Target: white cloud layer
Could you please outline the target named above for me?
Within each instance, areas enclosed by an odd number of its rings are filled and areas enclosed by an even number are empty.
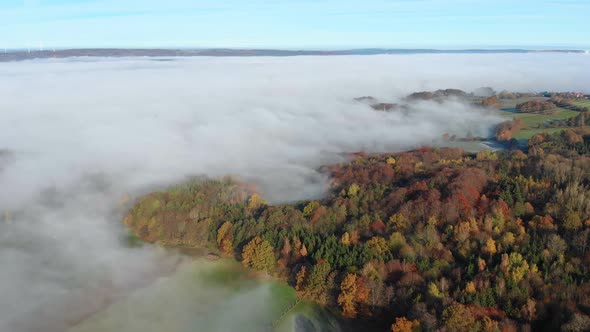
[[[0,63],[0,148],[10,152],[0,157],[0,211],[16,211],[12,223],[0,222],[0,329],[6,325],[16,332],[29,330],[41,323],[59,328],[65,324],[62,305],[77,297],[82,302],[94,290],[123,288],[141,275],[161,267],[154,249],[126,249],[121,243],[122,227],[116,205],[125,192],[133,195],[195,175],[221,176],[230,173],[256,182],[270,201],[292,200],[321,195],[324,178],[315,170],[323,163],[338,161],[339,153],[360,151],[390,151],[416,147],[439,139],[444,132],[486,134],[500,117],[458,102],[413,104],[408,112],[377,112],[351,99],[369,94],[385,101],[396,101],[414,91],[456,88],[471,91],[482,86],[519,91],[570,90],[590,92],[590,56],[569,54],[420,55],[263,58],[186,58],[163,62],[147,58],[125,59],[71,59]]]

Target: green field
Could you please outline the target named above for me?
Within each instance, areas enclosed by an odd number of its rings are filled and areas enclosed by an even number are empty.
[[[545,133],[552,133],[559,132],[568,128],[558,127],[560,128],[550,128],[532,129],[528,129],[519,131],[514,137],[515,138],[520,141],[521,140],[527,140],[531,137],[536,134]]]
[[[581,101],[577,101],[573,103],[577,106],[586,107],[590,108],[590,100],[583,100]]]
[[[565,119],[573,117],[579,114],[578,112],[561,108],[550,114],[515,113],[504,110],[500,111],[503,116],[510,118],[520,118],[525,128],[515,135],[515,139],[523,140],[527,139],[536,134],[546,132],[551,133],[563,130],[568,128],[543,128],[541,127],[545,122],[556,119]]]
[[[273,306],[269,308],[271,317],[276,317],[277,319],[293,304],[297,301],[297,296],[295,290],[287,284],[275,281],[269,283],[270,291],[273,295]]]
[[[578,115],[579,113],[575,111],[564,109],[558,109],[551,114],[542,114],[520,113],[502,112],[504,116],[511,118],[520,118],[523,124],[529,129],[535,129],[547,121],[555,119],[566,119]]]

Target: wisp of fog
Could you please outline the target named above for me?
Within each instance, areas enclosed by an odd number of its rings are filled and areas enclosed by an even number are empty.
[[[377,152],[409,149],[438,142],[444,133],[487,135],[502,117],[459,101],[412,103],[407,111],[378,112],[352,98],[369,95],[386,102],[400,102],[409,92],[453,88],[469,91],[484,86],[515,91],[590,91],[590,57],[580,54],[544,54],[404,55],[320,57],[184,58],[166,59],[142,58],[99,59],[93,58],[56,59],[0,63],[0,211],[3,215],[0,227],[0,331],[61,331],[118,299],[125,289],[137,287],[137,282],[171,269],[178,257],[150,246],[130,248],[121,240],[125,233],[118,207],[124,196],[134,197],[196,175],[216,176],[233,175],[254,183],[270,202],[283,202],[322,196],[326,178],[317,169],[323,164],[342,161],[343,153],[360,151]]]

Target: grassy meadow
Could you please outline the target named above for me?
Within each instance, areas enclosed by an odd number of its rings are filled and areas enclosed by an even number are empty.
[[[581,100],[573,103],[575,104],[575,105],[583,107],[587,107],[590,108],[590,100]]]
[[[534,135],[540,133],[549,133],[558,132],[567,128],[543,128],[542,125],[549,121],[559,119],[565,119],[573,117],[580,113],[571,110],[560,108],[546,114],[530,113],[517,113],[515,107],[518,104],[529,100],[538,99],[543,99],[541,98],[531,98],[527,99],[520,99],[507,101],[503,101],[503,104],[499,111],[501,115],[511,119],[514,118],[521,118],[522,124],[526,127],[514,136],[519,140],[524,140],[528,139]],[[588,103],[588,105],[584,105],[580,104],[580,106],[590,106],[590,101],[583,101],[580,103]]]

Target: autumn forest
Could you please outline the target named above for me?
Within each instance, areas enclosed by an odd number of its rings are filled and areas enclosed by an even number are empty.
[[[426,148],[391,154],[351,154],[345,163],[323,166],[321,171],[330,178],[324,199],[276,205],[270,204],[251,185],[232,178],[212,179],[200,178],[141,198],[126,217],[124,223],[143,241],[181,247],[208,247],[224,256],[234,257],[246,266],[285,281],[295,288],[300,298],[317,303],[333,311],[353,328],[398,331],[584,331],[590,327],[590,133],[580,109],[582,119],[572,119],[568,129],[560,132],[535,134],[523,145],[509,144],[505,150],[469,152],[456,148]],[[545,111],[563,104],[564,99],[544,102],[526,102],[517,107],[522,112]],[[518,123],[508,122],[498,127],[508,142]]]

